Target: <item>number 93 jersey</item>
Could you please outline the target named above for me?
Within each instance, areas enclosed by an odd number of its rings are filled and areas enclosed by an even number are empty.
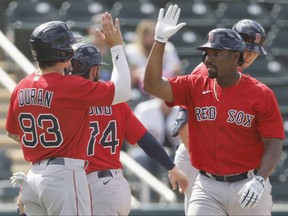
[[[89,107],[94,106],[110,106],[114,96],[114,84],[111,82],[94,83],[79,76],[64,76],[60,73],[51,73],[40,75],[32,74],[23,79],[15,88],[12,94],[6,122],[6,128],[9,133],[19,135],[25,160],[34,163],[47,158],[58,157],[66,157],[78,159],[86,159],[85,145],[89,137]]]

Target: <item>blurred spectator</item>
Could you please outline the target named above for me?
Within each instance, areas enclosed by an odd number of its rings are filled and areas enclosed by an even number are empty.
[[[5,180],[10,179],[11,175],[12,175],[11,171],[12,163],[12,159],[9,157],[7,155],[5,150],[0,150],[0,180]]]
[[[155,98],[139,103],[135,108],[134,112],[137,117],[143,124],[152,135],[156,138],[159,143],[163,145],[165,149],[169,156],[173,159],[174,154],[176,147],[179,143],[179,137],[171,137],[174,122],[178,113],[178,107],[169,108],[162,99]],[[128,150],[128,154],[135,160],[139,163],[157,178],[163,181],[167,180],[166,172],[155,162],[149,158],[141,148],[137,146],[133,146]],[[155,202],[159,201],[159,196],[154,192],[150,190],[151,196],[151,201]]]
[[[130,65],[132,84],[132,88],[138,89],[143,94],[147,94],[143,92],[143,86],[144,70],[146,65],[147,59],[154,42],[154,34],[155,24],[156,24],[154,20],[149,20],[145,19],[140,22],[136,28],[135,33],[135,37],[133,42],[126,44],[125,49],[129,65]],[[179,75],[181,70],[180,59],[177,52],[175,47],[172,43],[168,42],[165,47],[164,59],[163,68],[163,76],[167,77],[171,77],[177,75]]]
[[[87,30],[87,34],[84,38],[83,42],[85,43],[89,43],[95,45],[100,51],[101,55],[101,59],[103,63],[101,66],[100,80],[104,80],[105,81],[110,80],[111,76],[111,73],[113,69],[113,65],[110,52],[110,48],[100,39],[98,39],[96,33],[96,29],[102,29],[101,20],[101,14],[94,15],[91,19],[91,25]]]

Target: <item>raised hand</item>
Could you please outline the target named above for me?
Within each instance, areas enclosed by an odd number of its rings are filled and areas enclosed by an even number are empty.
[[[114,27],[113,19],[111,14],[107,12],[105,12],[101,17],[101,21],[103,29],[102,32],[100,29],[96,29],[96,33],[98,37],[104,41],[110,48],[116,45],[122,45],[123,41],[123,39],[122,34],[120,30],[120,25],[119,20],[117,17],[115,20],[115,25]]]
[[[173,5],[170,5],[164,17],[164,10],[162,7],[159,11],[158,20],[155,29],[155,40],[162,43],[166,43],[171,36],[173,35],[187,23],[181,23],[177,25],[177,24],[181,10],[178,6],[177,4]]]

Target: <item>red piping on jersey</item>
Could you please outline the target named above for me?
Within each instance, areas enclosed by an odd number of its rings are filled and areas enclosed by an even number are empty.
[[[78,197],[76,185],[75,175],[75,171],[73,169],[73,175],[74,189],[76,197],[76,210],[77,214],[76,215],[78,216],[79,215],[78,202]]]

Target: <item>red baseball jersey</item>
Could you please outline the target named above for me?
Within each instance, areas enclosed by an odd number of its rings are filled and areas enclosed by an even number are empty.
[[[208,75],[208,71],[206,65],[202,62],[196,66],[191,73],[191,74],[196,75],[203,75],[207,76]],[[180,106],[183,108],[188,109],[184,106]]]
[[[190,154],[192,165],[200,170],[204,170],[211,173],[226,175],[240,173],[259,167],[264,148],[261,137],[284,139],[284,129],[281,115],[275,95],[268,87],[248,75],[242,75],[241,79],[236,85],[226,88],[221,88],[217,83],[216,79],[211,79],[204,75],[189,75],[180,77],[169,78],[173,93],[175,105],[183,105],[189,109],[189,137],[191,141],[189,145]]]
[[[116,105],[104,107],[90,107],[90,137],[89,142],[87,148],[87,157],[89,164],[86,170],[87,174],[94,171],[110,169],[114,169],[123,168],[120,159],[120,152],[125,138],[129,144],[134,144],[145,134],[147,130],[134,114],[131,109],[127,103],[121,103]]]
[[[95,83],[87,80],[79,76],[64,76],[58,73],[53,73],[45,74],[40,76],[33,73],[22,80],[15,88],[11,96],[10,105],[6,121],[6,128],[9,133],[20,135],[21,144],[25,160],[35,163],[46,158],[57,157],[68,157],[78,159],[85,159],[86,155],[86,145],[89,138],[89,110],[89,106],[108,106],[112,104],[115,88],[112,82],[103,83],[99,82]]]

